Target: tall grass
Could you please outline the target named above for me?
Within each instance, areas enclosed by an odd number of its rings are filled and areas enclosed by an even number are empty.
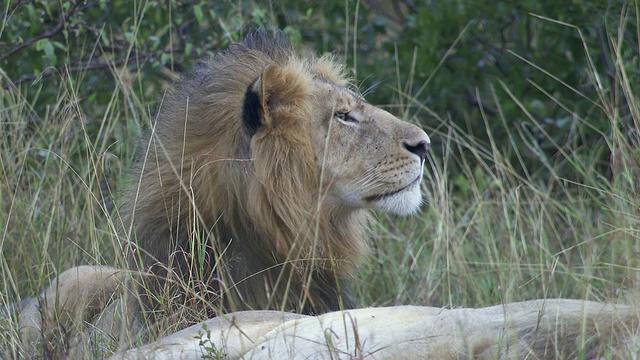
[[[113,264],[116,260],[120,247],[114,233],[114,225],[111,213],[113,206],[111,189],[119,182],[135,140],[136,126],[130,126],[122,108],[122,91],[114,88],[113,101],[103,114],[86,113],[90,106],[78,106],[84,100],[78,97],[73,85],[80,74],[76,74],[62,81],[56,102],[48,105],[44,114],[36,114],[26,97],[37,99],[37,94],[25,94],[19,88],[7,87],[0,95],[1,140],[0,157],[2,168],[0,185],[2,237],[0,243],[3,252],[0,258],[2,285],[2,302],[14,301],[37,292],[56,274],[72,266],[82,264]]]
[[[493,136],[479,93],[481,117],[486,126],[488,142],[480,142],[446,119],[438,118],[446,126],[426,132],[440,140],[442,157],[429,157],[424,185],[426,205],[421,215],[407,219],[385,216],[374,237],[375,256],[367,271],[361,290],[362,302],[375,305],[422,304],[441,306],[480,306],[539,298],[573,298],[603,301],[636,299],[639,279],[640,223],[640,150],[640,109],[632,77],[638,74],[625,60],[624,52],[638,47],[623,36],[622,27],[610,31],[609,36],[615,73],[614,89],[605,87],[600,79],[603,74],[588,57],[588,75],[597,96],[591,99],[592,106],[606,115],[610,129],[600,133],[595,146],[571,146],[556,143],[505,82],[494,83],[492,103],[496,103],[500,121],[512,147],[505,149],[495,145],[504,141]],[[501,107],[506,101],[495,94],[499,91],[506,93],[510,101],[521,109],[523,117],[535,124],[546,137],[542,140],[536,139],[504,117]],[[578,121],[589,126],[586,114],[593,109],[572,110],[538,84],[532,83],[542,97],[559,104]],[[538,167],[545,170],[535,174],[522,160],[532,154],[538,156]],[[552,143],[558,153],[554,159],[547,158],[539,145],[541,141]],[[578,90],[547,73],[553,79],[572,91]],[[559,26],[572,27],[582,39],[581,31],[569,24],[554,22]],[[417,105],[411,94],[403,93],[409,104]],[[418,103],[421,112],[439,117]],[[518,148],[515,139],[522,139],[527,146]],[[602,164],[603,154],[611,154],[607,164]],[[639,19],[627,19],[624,12],[620,24]],[[585,56],[589,57],[589,49],[584,39]],[[530,64],[543,72],[545,68]],[[611,172],[598,171],[610,167]]]
[[[424,184],[425,206],[420,214],[407,219],[380,214],[373,231],[374,256],[363,271],[359,289],[359,306],[380,306],[398,304],[474,307],[537,298],[575,298],[605,301],[624,298],[639,287],[640,207],[638,200],[640,157],[640,108],[622,52],[627,40],[614,36],[616,87],[622,99],[612,99],[599,80],[600,69],[588,69],[598,96],[591,101],[605,112],[611,129],[602,135],[596,148],[570,148],[557,144],[560,161],[539,160],[551,176],[541,177],[531,173],[524,163],[513,162],[489,131],[489,142],[480,142],[442,118],[446,126],[428,131],[432,138],[440,138],[442,157],[429,156]],[[131,157],[141,124],[148,120],[150,105],[135,96],[134,83],[126,75],[140,81],[139,74],[127,74],[114,70],[115,85],[109,105],[93,114],[77,85],[84,74],[73,74],[61,79],[57,101],[48,105],[46,113],[36,114],[29,99],[37,99],[38,85],[19,89],[7,85],[0,93],[0,289],[0,306],[37,294],[57,273],[79,264],[122,264],[116,230],[120,225],[113,200]],[[520,160],[525,152],[540,153],[535,141],[500,117],[509,139],[523,138],[529,146],[509,149]],[[601,152],[612,153],[612,174],[594,171]],[[2,342],[15,342],[17,325],[12,322],[0,336]],[[560,175],[559,166],[569,166],[581,177],[569,180]],[[536,121],[521,100],[512,95],[511,101],[521,108],[524,116]],[[510,93],[508,83],[495,83],[495,90]],[[0,84],[8,84],[7,74],[0,74]],[[557,100],[540,87],[540,95]],[[405,94],[410,104],[416,105],[410,94]],[[579,122],[585,114],[576,113]]]

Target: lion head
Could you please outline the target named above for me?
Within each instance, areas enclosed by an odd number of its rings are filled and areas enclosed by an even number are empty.
[[[429,139],[424,131],[370,104],[350,86],[343,67],[331,56],[299,56],[281,31],[271,37],[261,30],[197,66],[192,73],[178,80],[162,98],[158,111],[134,168],[135,180],[125,197],[123,212],[128,231],[126,239],[137,252],[132,261],[162,277],[198,277],[199,288],[226,310],[271,308],[316,313],[354,306],[347,283],[366,256],[368,208],[404,215],[416,211],[422,202],[420,186]]]

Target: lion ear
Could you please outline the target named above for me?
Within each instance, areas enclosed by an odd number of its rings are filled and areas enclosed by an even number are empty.
[[[309,87],[307,81],[308,78],[301,69],[297,69],[290,67],[284,67],[272,64],[265,67],[260,78],[260,103],[263,110],[263,118],[261,119],[266,128],[271,129],[275,128],[284,123],[294,121],[301,115],[301,107],[307,94]]]

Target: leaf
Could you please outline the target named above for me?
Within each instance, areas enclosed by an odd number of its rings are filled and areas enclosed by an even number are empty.
[[[111,44],[111,43],[105,31],[101,31],[100,36],[102,40],[104,45],[106,46],[110,46]]]
[[[170,64],[171,62],[171,57],[170,55],[166,53],[162,53],[161,58],[161,63],[164,64]]]
[[[63,51],[68,51],[68,49],[66,45],[61,42],[58,41],[54,41],[53,44],[55,47]]]
[[[193,8],[194,12],[198,25],[202,25],[203,21],[203,13],[201,5],[194,5]]]
[[[56,59],[54,45],[47,39],[43,39],[42,41],[43,43],[42,47],[43,46],[42,50],[43,50],[46,57],[50,60],[52,66],[56,64]]]

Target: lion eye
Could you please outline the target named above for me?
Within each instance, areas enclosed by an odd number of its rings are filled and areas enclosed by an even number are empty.
[[[359,121],[348,112],[344,111],[342,112],[336,112],[334,116],[340,120],[344,122],[359,123],[357,122]]]

